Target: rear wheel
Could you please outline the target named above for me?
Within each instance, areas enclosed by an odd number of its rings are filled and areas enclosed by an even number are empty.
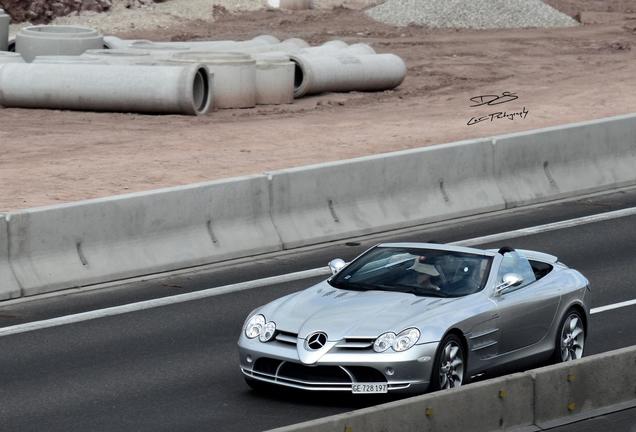
[[[579,311],[571,308],[563,318],[560,325],[555,348],[554,357],[554,361],[557,363],[565,362],[582,358],[584,349],[585,339],[585,328],[583,319]]]
[[[431,380],[431,391],[460,387],[465,381],[466,357],[462,342],[459,337],[453,334],[449,334],[441,342],[434,362]]]

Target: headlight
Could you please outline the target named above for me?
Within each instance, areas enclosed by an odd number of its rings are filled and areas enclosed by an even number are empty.
[[[394,332],[389,332],[383,334],[378,337],[374,343],[373,347],[374,351],[379,353],[385,351],[392,346],[395,340],[396,336]]]
[[[258,314],[249,319],[245,327],[245,336],[250,339],[258,337],[262,332],[266,322],[265,317],[262,315]]]
[[[276,325],[275,323],[270,321],[266,323],[261,332],[260,331],[259,340],[262,342],[266,342],[270,340],[271,340],[275,333],[276,329]]]
[[[403,331],[398,334],[394,341],[392,345],[393,349],[397,352],[405,351],[409,349],[416,344],[420,337],[420,333],[418,329],[414,328],[410,328]]]

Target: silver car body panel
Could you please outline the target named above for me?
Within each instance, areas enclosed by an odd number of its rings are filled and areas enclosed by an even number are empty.
[[[450,298],[427,297],[406,293],[382,291],[352,291],[335,288],[323,281],[307,289],[277,299],[253,311],[250,317],[257,313],[276,323],[277,335],[272,341],[263,343],[257,339],[248,339],[242,331],[238,342],[241,368],[245,375],[253,379],[309,390],[351,390],[351,383],[365,381],[371,374],[379,381],[388,383],[389,390],[427,390],[438,344],[450,330],[463,336],[467,350],[467,376],[475,375],[531,358],[546,359],[554,352],[560,321],[570,308],[578,306],[589,323],[589,283],[579,272],[563,265],[552,255],[525,250],[518,252],[530,260],[549,264],[553,270],[535,282],[500,295],[496,295],[497,273],[503,257],[495,251],[427,243],[386,243],[378,246],[433,249],[477,254],[493,258],[487,282],[482,291],[462,297]],[[415,326],[422,334],[414,347],[406,351],[376,353],[372,348],[373,341],[384,332],[398,332]],[[325,332],[328,340],[320,350],[311,350],[306,347],[306,338],[316,332]],[[323,376],[314,377],[314,372],[337,375],[337,383],[330,382]],[[391,368],[392,375],[387,374],[387,368]],[[268,367],[254,365],[258,362]]]

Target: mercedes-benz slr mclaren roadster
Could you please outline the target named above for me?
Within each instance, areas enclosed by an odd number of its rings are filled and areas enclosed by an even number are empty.
[[[332,277],[305,290],[288,295],[256,309],[247,318],[239,339],[240,366],[247,382],[253,387],[263,387],[265,383],[307,390],[344,391],[356,393],[419,392],[460,386],[472,377],[503,369],[516,369],[548,361],[561,362],[582,358],[589,319],[590,287],[586,278],[548,254],[505,247],[496,251],[427,243],[394,243],[375,246],[348,264],[338,259],[330,262]]]

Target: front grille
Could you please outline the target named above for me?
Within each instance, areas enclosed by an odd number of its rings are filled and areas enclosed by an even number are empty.
[[[370,367],[358,366],[346,366],[347,370],[352,374],[357,382],[374,382],[381,383],[386,382],[385,376],[379,371],[375,369]]]
[[[295,363],[287,362],[280,368],[278,375],[284,378],[306,382],[317,382],[342,383],[351,384],[351,380],[348,374],[341,368],[337,366],[307,366]]]
[[[279,366],[284,361],[265,357],[261,357],[256,360],[253,367],[254,371],[255,371],[269,375],[275,375]]]
[[[362,382],[387,383],[386,378],[381,372],[373,368],[364,366],[309,366],[297,363],[274,359],[265,357],[261,357],[255,361],[252,371],[244,370],[248,375],[283,384],[313,389],[337,389],[345,390],[350,389],[353,382]]]

